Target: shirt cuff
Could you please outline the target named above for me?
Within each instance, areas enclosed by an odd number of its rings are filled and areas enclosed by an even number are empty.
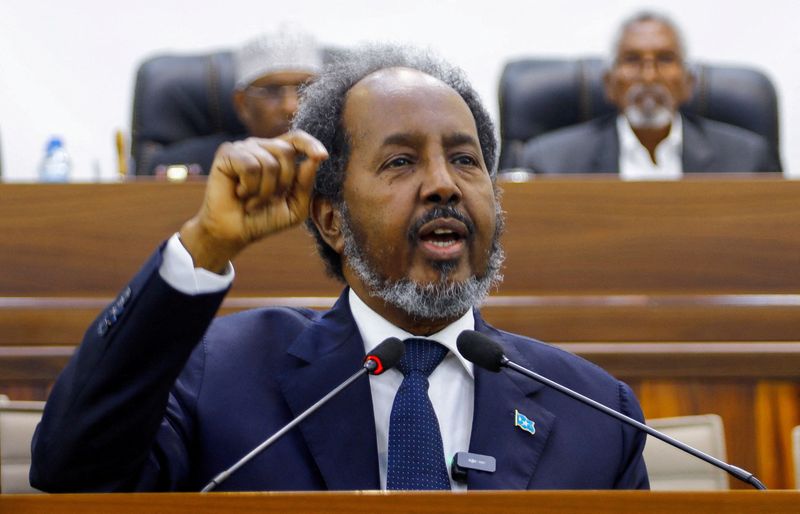
[[[168,241],[162,253],[162,262],[159,269],[160,276],[172,287],[182,293],[189,295],[196,295],[220,292],[228,288],[234,280],[235,274],[232,264],[228,263],[223,274],[218,274],[202,268],[195,268],[190,254],[180,241],[177,232]]]

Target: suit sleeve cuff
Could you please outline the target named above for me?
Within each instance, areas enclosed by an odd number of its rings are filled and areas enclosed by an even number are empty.
[[[170,286],[184,294],[193,295],[216,293],[227,289],[233,281],[235,274],[232,264],[229,262],[223,274],[218,274],[202,268],[195,268],[190,254],[182,244],[176,232],[168,241],[162,253],[162,262],[159,268],[159,274]]]

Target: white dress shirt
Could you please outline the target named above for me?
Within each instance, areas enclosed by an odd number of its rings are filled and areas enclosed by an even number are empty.
[[[624,115],[619,115],[616,121],[619,140],[619,162],[620,178],[624,180],[676,180],[682,178],[682,122],[680,114],[676,114],[673,119],[668,136],[657,145],[655,151],[656,163],[653,162],[647,149],[641,144]]]
[[[456,339],[462,330],[473,330],[475,325],[473,311],[469,310],[460,318],[437,333],[424,338],[438,342],[451,350],[429,377],[429,396],[438,420],[442,436],[445,460],[449,474],[451,462],[455,453],[469,450],[474,404],[474,390],[473,365],[457,352]],[[394,398],[403,379],[402,373],[396,369],[390,369],[381,375],[369,377],[375,420],[381,488],[386,489],[388,463],[388,437],[390,416]],[[396,337],[402,340],[415,336],[395,326],[367,306],[351,289],[349,293],[350,308],[364,342],[367,353],[388,337]],[[466,485],[455,481],[451,478],[452,490],[466,490]]]
[[[457,352],[456,340],[461,331],[475,329],[474,313],[470,310],[460,318],[436,334],[426,337],[447,347],[450,351],[442,362],[429,377],[429,395],[438,419],[442,434],[445,462],[449,468],[456,452],[469,450],[474,406],[474,384],[473,365]],[[229,286],[234,279],[234,271],[230,262],[224,274],[220,275],[201,268],[194,268],[192,258],[175,233],[168,242],[163,252],[159,274],[172,287],[186,294],[198,294],[218,292]],[[386,488],[388,464],[388,438],[390,414],[395,395],[403,379],[403,374],[394,368],[378,376],[370,376],[370,384],[375,420],[381,490]],[[392,324],[366,305],[351,289],[348,297],[350,308],[363,341],[366,354],[388,337],[396,337],[402,340],[415,336]],[[453,490],[466,490],[466,484],[453,481],[451,476],[451,486]]]
[[[170,286],[184,294],[191,295],[219,292],[225,289],[234,281],[235,273],[232,265],[229,261],[226,271],[221,275],[202,268],[194,268],[192,257],[180,241],[177,232],[168,241],[162,254],[162,262],[159,269],[159,274]]]

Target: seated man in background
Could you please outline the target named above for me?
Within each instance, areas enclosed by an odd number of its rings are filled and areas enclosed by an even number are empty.
[[[272,139],[253,138],[220,146],[197,215],[154,254],[138,275],[88,330],[81,346],[55,384],[33,441],[32,485],[48,491],[197,490],[359,368],[366,353],[388,336],[406,340],[404,360],[381,376],[361,378],[221,485],[226,490],[411,489],[580,489],[648,488],[643,434],[532,380],[473,367],[457,350],[456,338],[464,329],[474,329],[498,341],[508,355],[640,421],[643,414],[631,389],[581,357],[526,337],[496,330],[481,319],[479,304],[500,279],[502,215],[496,184],[497,143],[491,118],[460,71],[409,50],[378,47],[347,55],[306,89],[293,124],[297,130]],[[280,307],[252,310],[215,319],[215,315],[234,278],[230,260],[255,241],[275,246],[274,234],[306,221],[328,270],[345,287],[331,310]],[[496,471],[470,473],[465,484],[447,466],[456,452],[469,450],[496,458]]]
[[[523,166],[539,173],[613,173],[618,171],[622,179],[678,179],[685,172],[778,172],[781,167],[775,151],[763,137],[738,127],[698,117],[680,114],[679,107],[690,99],[695,78],[685,63],[685,48],[677,27],[666,17],[651,13],[640,13],[623,24],[616,43],[613,63],[603,78],[607,97],[620,111],[617,116],[607,116],[545,134],[528,142],[523,152]]]
[[[152,157],[153,173],[160,174],[166,166],[177,164],[192,166],[195,173],[208,174],[217,146],[232,139],[243,139],[248,136],[268,138],[275,137],[287,131],[297,106],[297,89],[321,70],[323,59],[322,49],[308,33],[282,31],[263,35],[249,42],[239,49],[234,56],[236,75],[235,87],[231,100],[238,118],[247,131],[239,136],[223,133],[189,139],[159,149]]]

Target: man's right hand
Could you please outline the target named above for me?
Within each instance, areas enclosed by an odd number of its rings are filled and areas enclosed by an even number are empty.
[[[184,224],[180,231],[181,241],[192,256],[195,266],[220,273],[232,258],[250,244],[268,235],[301,223],[308,217],[310,200],[317,168],[329,155],[319,141],[303,131],[293,131],[273,139],[249,138],[243,141],[222,144],[216,153],[208,179],[203,205],[195,216]]]

